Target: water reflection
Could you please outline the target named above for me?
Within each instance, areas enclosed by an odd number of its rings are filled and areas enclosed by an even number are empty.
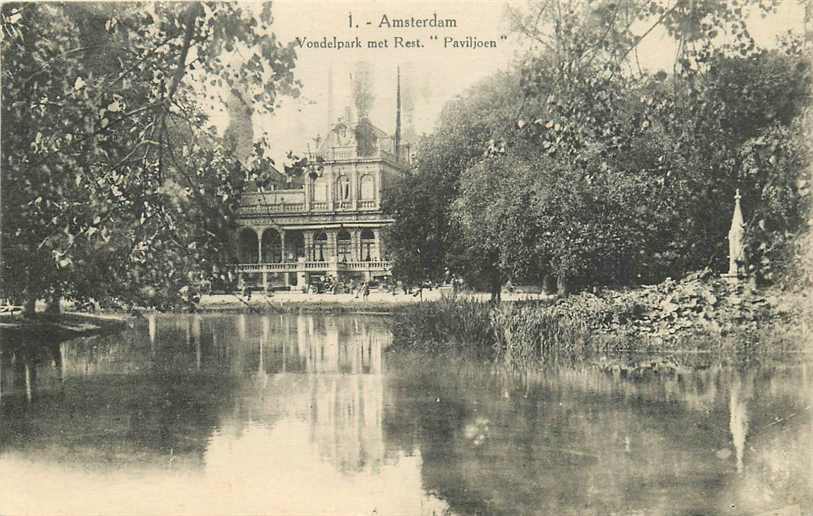
[[[391,337],[381,318],[342,318],[315,316],[257,316],[215,317],[196,315],[185,317],[148,316],[142,325],[120,336],[85,339],[59,345],[15,345],[4,342],[0,347],[0,450],[0,514],[30,513],[107,514],[126,508],[128,513],[218,514],[249,513],[431,514],[444,511],[446,504],[421,490],[421,458],[386,450],[383,437],[384,365],[382,354]]]
[[[461,360],[384,355],[391,336],[383,318],[263,315],[197,316],[150,316],[125,334],[50,345],[0,344],[0,503],[0,514],[107,514],[125,511],[134,514],[569,514],[697,514],[756,513],[812,503],[811,393],[807,362],[736,369],[701,360],[676,360],[667,369],[641,362],[634,368],[569,365],[521,373]]]
[[[628,377],[587,366],[562,367],[531,373],[486,370],[466,362],[438,365],[425,362],[400,364],[394,356],[388,367],[398,372],[395,392],[403,393],[385,415],[385,440],[422,455],[425,488],[448,501],[453,511],[469,514],[515,514],[533,511],[540,514],[585,513],[697,514],[758,513],[813,502],[810,437],[811,433],[810,396],[803,368],[791,365],[765,366],[742,370],[713,365],[678,367],[669,372]],[[421,392],[408,386],[419,384],[425,387]]]

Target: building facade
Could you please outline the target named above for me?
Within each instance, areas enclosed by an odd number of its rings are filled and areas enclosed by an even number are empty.
[[[266,289],[288,287],[292,290],[304,290],[309,285],[322,281],[329,275],[345,284],[388,277],[390,268],[381,229],[392,222],[381,209],[382,193],[408,165],[408,150],[363,117],[357,124],[352,125],[341,120],[332,127],[325,139],[317,142],[317,149],[310,157],[311,167],[300,182],[243,194],[241,201],[237,239],[239,263],[234,266],[242,286],[246,284]]]

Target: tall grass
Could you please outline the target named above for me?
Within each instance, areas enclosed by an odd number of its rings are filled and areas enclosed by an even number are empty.
[[[764,359],[770,355],[801,351],[802,345],[793,332],[785,335],[774,330],[756,333],[744,330],[725,335],[701,332],[684,334],[666,341],[659,337],[632,331],[631,322],[641,315],[642,305],[628,300],[609,300],[586,296],[576,302],[558,302],[551,304],[540,302],[507,302],[497,305],[469,299],[446,299],[434,302],[427,302],[400,308],[393,317],[394,350],[418,351],[433,354],[458,354],[495,361],[511,366],[524,366],[567,359],[574,360],[585,359],[596,353],[660,353],[701,352],[715,354],[737,362]]]
[[[428,302],[400,308],[393,317],[393,350],[403,350],[442,354],[456,353],[479,358],[498,360],[510,365],[529,364],[565,353],[581,355],[589,353],[593,339],[587,322],[577,318],[565,317],[550,311],[541,303],[503,303],[499,305],[468,299],[446,299],[434,302]]]
[[[394,315],[392,329],[394,338],[392,349],[418,351],[440,354],[461,353],[480,358],[492,358],[496,340],[490,305],[485,302],[469,299],[440,299],[442,300],[400,307]]]
[[[494,348],[496,359],[509,365],[525,365],[564,355],[583,357],[591,352],[593,344],[593,334],[586,320],[558,313],[536,303],[530,304],[521,304],[505,303],[493,309],[491,313],[496,339]]]

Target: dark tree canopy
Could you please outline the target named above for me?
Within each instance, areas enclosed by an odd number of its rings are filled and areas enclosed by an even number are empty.
[[[388,196],[387,205],[398,216],[390,233],[396,274],[415,282],[422,278],[437,278],[447,269],[481,288],[506,281],[540,283],[547,275],[577,285],[626,284],[655,281],[705,267],[723,271],[728,258],[727,237],[736,188],[742,192],[747,225],[749,264],[758,277],[772,282],[787,275],[799,234],[806,230],[808,190],[805,174],[809,161],[809,144],[802,127],[803,110],[809,102],[810,73],[798,36],[790,35],[772,49],[757,47],[744,22],[749,12],[774,8],[772,4],[634,1],[624,2],[538,1],[525,12],[508,10],[514,27],[529,43],[529,53],[510,73],[493,77],[447,105],[435,133],[421,145],[418,164]],[[639,43],[660,25],[676,39],[678,50],[672,72],[640,70],[634,57]],[[721,26],[727,29],[729,38],[717,38]]]
[[[232,149],[224,145],[207,120],[207,108],[225,100],[225,94],[235,87],[258,109],[273,110],[281,94],[296,94],[293,46],[281,44],[270,31],[270,4],[254,7],[235,3],[137,3],[5,3],[2,7],[2,296],[28,300],[61,295],[161,304],[172,297],[179,287],[199,282],[221,271],[231,252],[230,237],[239,195],[250,172],[235,159]]]

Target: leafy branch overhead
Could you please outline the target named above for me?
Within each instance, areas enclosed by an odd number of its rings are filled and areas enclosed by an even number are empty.
[[[220,269],[231,253],[229,238],[240,192],[250,172],[220,140],[208,119],[208,113],[222,105],[233,88],[245,93],[257,109],[273,111],[283,95],[297,95],[299,85],[292,76],[296,56],[292,45],[283,45],[272,32],[270,4],[194,3],[139,4],[7,3],[2,5],[3,157],[3,291],[29,298],[61,292],[79,297],[165,297],[177,287]]]

